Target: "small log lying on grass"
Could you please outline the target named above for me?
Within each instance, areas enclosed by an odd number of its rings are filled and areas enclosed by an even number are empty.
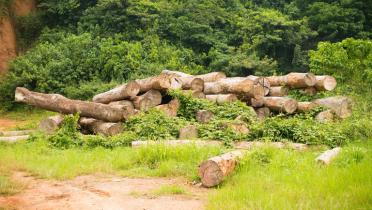
[[[260,77],[252,75],[248,76],[247,77],[247,78],[255,82],[264,88],[264,94],[265,96],[269,94],[271,86],[270,82],[264,77]]]
[[[177,76],[165,74],[161,74],[156,76],[144,79],[136,80],[140,87],[140,93],[143,93],[153,89],[154,90],[165,91],[171,89],[179,89],[182,87],[182,83]]]
[[[232,173],[239,161],[244,155],[244,152],[240,150],[236,150],[221,155],[219,156],[213,157],[207,160],[202,162],[199,166],[199,176],[204,187],[211,187],[215,186],[219,184],[223,181],[225,177]]]
[[[315,87],[317,90],[324,91],[329,91],[333,90],[337,86],[337,82],[335,78],[331,76],[326,75],[324,76],[316,76],[316,82]]]
[[[140,91],[140,87],[138,83],[134,81],[132,81],[117,87],[113,89],[103,93],[98,94],[93,97],[93,102],[100,103],[105,103],[105,104],[109,103],[113,101],[117,101],[130,98],[136,96],[139,92]]]
[[[319,99],[314,100],[313,102],[321,106],[331,109],[334,113],[338,117],[342,119],[346,118],[350,116],[351,116],[352,110],[352,101],[348,97],[340,96],[334,96],[336,97],[331,97]]]
[[[264,100],[264,105],[270,109],[270,110],[280,112],[288,113],[290,114],[295,112],[297,108],[297,101],[293,99],[285,97],[265,97]]]
[[[220,105],[228,102],[232,102],[238,100],[237,96],[234,94],[218,94],[216,95],[206,95],[206,99],[212,102],[216,103]]]
[[[51,116],[44,119],[40,122],[39,127],[40,130],[50,134],[51,133],[55,132],[62,124],[63,120],[63,116],[61,115],[54,115],[56,116]]]
[[[16,131],[0,131],[0,136],[4,136],[8,137],[13,136],[19,136],[31,134],[35,132],[37,130],[20,130]]]
[[[98,103],[75,100],[68,99],[61,95],[57,94],[45,94],[41,93],[33,92],[21,87],[17,87],[15,94],[15,102],[21,102],[41,108],[51,111],[59,112],[65,114],[74,114],[79,112],[81,117],[86,117],[93,118],[105,121],[114,122],[122,121],[126,119],[134,113],[134,110],[127,107],[117,107]]]
[[[177,115],[178,110],[180,106],[180,102],[176,99],[174,99],[167,104],[163,104],[155,107],[155,109],[157,109],[163,111],[167,116],[172,117],[176,117]]]
[[[289,91],[288,87],[284,86],[277,86],[273,87],[270,87],[270,90],[268,95],[271,96],[280,97],[287,96]]]
[[[12,136],[0,137],[0,142],[7,142],[11,143],[16,142],[21,140],[25,140],[28,139],[29,135],[22,135],[20,136]]]
[[[223,142],[219,141],[207,140],[159,140],[157,141],[133,141],[132,144],[132,148],[136,148],[153,145],[157,145],[174,146],[190,145],[201,146],[221,146]]]
[[[271,112],[270,113],[270,109],[266,107],[261,107],[263,108],[259,108],[255,110],[257,115],[257,117],[259,120],[263,120],[268,117],[269,117]]]
[[[335,117],[333,111],[331,110],[325,110],[327,111],[323,111],[319,113],[315,116],[315,119],[316,121],[324,123],[331,122],[333,121]]]
[[[337,148],[334,148],[330,150],[328,150],[323,153],[316,158],[316,161],[319,163],[326,165],[330,164],[333,159],[340,153],[341,149],[340,147],[335,147]]]
[[[118,134],[122,132],[123,131],[123,127],[121,123],[113,123],[105,122],[103,121],[90,118],[81,117],[79,120],[79,124],[81,127],[81,128],[89,131],[94,134],[98,134],[106,136],[110,136]]]
[[[303,88],[310,87],[315,85],[316,81],[315,75],[311,73],[289,73],[289,74],[282,76],[274,76],[266,77],[270,83],[271,86],[287,86],[293,88]]]
[[[213,119],[214,115],[211,111],[207,110],[199,110],[198,112],[197,110],[196,116],[196,120],[201,123],[207,123]]]
[[[196,126],[194,125],[188,125],[180,129],[179,134],[179,139],[197,139],[198,137],[198,130]]]
[[[146,111],[160,104],[161,104],[162,98],[162,96],[160,92],[156,90],[150,90],[148,91],[142,95],[138,96],[132,98],[134,107],[135,109],[143,111]]]
[[[308,112],[315,108],[319,106],[319,105],[316,104],[312,102],[298,102],[297,111],[300,112]]]

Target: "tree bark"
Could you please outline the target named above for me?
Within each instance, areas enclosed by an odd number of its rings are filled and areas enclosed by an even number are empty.
[[[257,115],[257,118],[262,121],[263,120],[270,116],[270,109],[266,107],[261,107],[263,108],[259,108],[255,110]]]
[[[256,98],[260,98],[264,97],[264,89],[263,87],[259,85],[255,85],[254,82],[246,78],[242,77],[231,77],[233,78],[228,78],[222,79],[216,82],[205,83],[204,89],[204,93],[207,94],[227,94],[231,93],[240,94],[251,97]]]
[[[97,95],[93,97],[93,102],[106,104],[109,103],[113,101],[117,101],[130,98],[136,96],[139,92],[140,91],[140,87],[138,83],[134,81],[132,81],[108,91]]]
[[[182,90],[183,93],[187,94],[191,94],[192,96],[192,97],[201,99],[205,99],[206,98],[206,94],[205,96],[204,92],[196,90]]]
[[[53,133],[57,130],[58,130],[62,123],[64,118],[63,117],[62,115],[56,115],[54,116],[48,117],[42,120],[39,125],[39,129],[49,134]]]
[[[31,134],[35,132],[37,130],[20,130],[16,131],[0,131],[0,136],[4,136],[8,137],[15,136],[19,136]]]
[[[289,91],[288,87],[284,86],[276,86],[274,87],[270,87],[269,96],[281,97],[286,96],[288,95],[288,91]]]
[[[326,75],[324,76],[316,76],[316,81],[315,88],[320,91],[329,91],[333,90],[337,86],[337,82],[335,78],[331,76]]]
[[[175,99],[166,104],[163,104],[155,107],[155,108],[164,112],[167,116],[172,117],[176,117],[177,115],[178,110],[180,106],[180,104],[179,100]]]
[[[198,112],[197,110],[196,117],[197,121],[201,123],[207,123],[213,119],[214,115],[211,111],[207,110],[199,110]]]
[[[329,165],[334,158],[340,153],[341,149],[340,147],[336,147],[336,148],[329,150],[326,151],[317,157],[316,160],[317,162],[325,165]]]
[[[23,135],[21,136],[14,136],[0,137],[0,142],[10,142],[8,143],[16,142],[22,140],[24,140],[28,139],[29,135]]]
[[[237,150],[223,154],[219,156],[213,157],[203,162],[199,165],[199,176],[204,187],[212,187],[217,185],[221,183],[224,179],[227,176],[233,172],[239,161],[244,155],[244,152],[240,150]]]
[[[117,107],[109,105],[91,102],[82,101],[78,100],[73,100],[66,98],[61,95],[57,94],[45,94],[41,93],[33,92],[21,87],[17,87],[15,94],[15,102],[21,102],[41,108],[51,111],[59,112],[65,114],[74,114],[79,112],[81,117],[88,117],[111,122],[116,122],[128,119],[129,116],[133,115],[134,110],[127,107]]]
[[[265,97],[264,100],[264,105],[270,109],[270,110],[280,112],[288,113],[290,114],[295,112],[297,108],[297,101],[293,99],[285,97]]]
[[[266,77],[268,80],[271,86],[287,86],[293,88],[303,88],[310,87],[315,85],[316,81],[315,75],[311,73],[289,73],[289,74],[282,76],[274,76]]]
[[[270,82],[264,77],[260,77],[252,75],[248,76],[247,78],[255,82],[260,85],[264,88],[264,94],[265,96],[268,95],[270,90],[271,86]]]
[[[145,93],[145,94],[132,98],[134,107],[139,110],[144,111],[146,111],[160,104],[161,104],[162,98],[162,96],[160,92],[156,90],[150,90]]]
[[[194,125],[190,125],[186,126],[180,129],[179,134],[179,139],[197,139],[198,137],[198,130],[196,126]]]
[[[231,102],[238,100],[237,96],[234,94],[218,94],[216,95],[206,95],[206,99],[212,102],[216,103],[220,105],[224,103]]]
[[[165,74],[177,76],[183,78],[183,77],[187,78],[195,78],[203,80],[205,82],[215,82],[221,79],[226,78],[226,77],[225,73],[221,72],[213,72],[201,75],[192,75],[177,71],[164,70],[161,72]],[[193,89],[195,90],[201,90],[199,89]],[[190,88],[192,89],[194,88]]]
[[[334,96],[336,97],[331,97],[314,100],[313,102],[321,106],[331,109],[336,115],[338,117],[342,119],[346,118],[350,116],[351,116],[352,110],[352,101],[348,97],[340,96]]]
[[[251,106],[256,108],[263,107],[264,105],[264,98],[258,98],[260,99],[252,98],[250,100],[250,104]]]
[[[106,136],[110,136],[118,134],[122,132],[123,131],[123,127],[121,123],[111,123],[98,120],[92,118],[88,118],[82,117],[79,119],[79,124],[82,128],[87,130],[94,134],[98,134]]]
[[[144,79],[138,80],[136,80],[140,87],[140,93],[143,93],[153,89],[153,90],[166,91],[170,89],[179,89],[182,87],[182,83],[177,76],[166,74],[161,74],[156,76]]]
[[[315,120],[322,123],[332,122],[333,121],[335,117],[333,111],[331,110],[327,110],[319,113],[315,116]]]
[[[118,101],[110,102],[109,105],[116,106],[126,106],[132,109],[134,109],[134,106],[132,101],[126,100],[120,100],[122,101]]]
[[[297,111],[300,112],[308,112],[317,107],[318,107],[318,105],[312,102],[298,102]]]

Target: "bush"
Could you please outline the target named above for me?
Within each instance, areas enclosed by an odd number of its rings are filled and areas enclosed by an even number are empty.
[[[62,149],[67,149],[72,147],[81,146],[83,145],[83,142],[79,132],[78,131],[78,126],[79,114],[75,114],[77,115],[66,115],[64,118],[63,123],[60,129],[54,134],[48,138],[48,141],[51,146]]]

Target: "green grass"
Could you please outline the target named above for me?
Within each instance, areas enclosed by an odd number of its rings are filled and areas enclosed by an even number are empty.
[[[371,143],[367,143],[350,145],[344,148],[340,156],[329,166],[322,166],[314,162],[315,157],[319,155],[319,151],[306,152],[302,153],[294,151],[269,148],[254,151],[248,155],[242,162],[237,172],[230,178],[214,193],[210,195],[207,209],[324,209],[372,209],[372,171],[371,162],[372,158]]]
[[[183,194],[184,195],[189,194],[187,190],[185,190],[182,186],[174,185],[164,185],[159,188],[153,191],[152,192],[151,194],[155,196],[173,195],[179,195]]]
[[[169,147],[162,145],[145,147],[137,149],[126,147],[112,149],[97,148],[91,149],[77,148],[62,150],[49,147],[46,143],[40,141],[31,143],[25,142],[10,145],[6,144],[0,144],[0,165],[9,171],[14,170],[25,170],[36,176],[44,178],[61,179],[68,179],[79,175],[97,173],[107,173],[128,176],[144,177],[147,176],[164,177],[171,176],[183,176],[193,180],[197,179],[197,166],[201,161],[217,154],[221,153],[221,148],[213,147],[198,147],[194,145],[179,147]]]

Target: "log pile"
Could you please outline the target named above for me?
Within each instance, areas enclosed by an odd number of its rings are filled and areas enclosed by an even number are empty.
[[[285,113],[289,114],[307,112],[318,106],[322,106],[329,110],[320,113],[315,118],[321,122],[328,122],[338,118],[345,118],[351,115],[351,101],[346,97],[332,97],[320,99],[309,102],[298,102],[288,96],[288,89],[298,89],[308,94],[314,94],[318,91],[332,91],[336,86],[336,81],[333,77],[325,75],[317,76],[310,73],[291,73],[280,76],[260,77],[251,75],[246,77],[227,77],[223,72],[213,72],[201,75],[192,75],[177,71],[163,70],[161,74],[151,77],[128,82],[108,91],[94,96],[91,101],[72,100],[58,94],[44,94],[30,91],[25,88],[17,87],[14,100],[62,114],[69,114],[80,113],[81,118],[79,122],[82,129],[93,134],[114,135],[123,131],[119,122],[125,121],[130,117],[142,111],[146,111],[152,108],[160,110],[170,117],[175,117],[180,106],[180,102],[176,99],[171,99],[167,93],[171,89],[179,89],[195,98],[208,100],[219,105],[239,100],[254,108],[260,121],[274,113]],[[61,114],[44,119],[38,128],[49,133],[54,131],[61,125],[63,118]],[[207,110],[200,110],[194,114],[198,122],[206,123],[213,119],[213,113]]]

